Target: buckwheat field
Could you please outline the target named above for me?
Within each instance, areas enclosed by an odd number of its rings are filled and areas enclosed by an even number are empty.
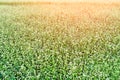
[[[1,2],[0,5],[0,79],[3,80],[120,80],[120,3],[103,3],[91,2],[68,3],[46,2],[39,2],[34,3],[30,2],[29,3],[11,2]]]

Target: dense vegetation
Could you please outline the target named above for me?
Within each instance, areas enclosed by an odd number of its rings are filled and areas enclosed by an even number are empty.
[[[48,4],[26,5],[0,5],[0,79],[9,80],[66,80],[91,80],[95,79],[108,80],[116,80],[120,79],[120,4],[110,4],[88,3],[81,3],[77,4]]]

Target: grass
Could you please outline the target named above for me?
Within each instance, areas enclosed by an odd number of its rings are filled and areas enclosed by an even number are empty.
[[[30,4],[28,5],[0,5],[0,79],[9,80],[19,80],[17,79],[26,80],[94,80],[119,80],[120,78],[120,21],[120,3],[115,4],[111,4],[107,3],[108,4],[90,3],[77,3],[79,4],[73,3],[75,4],[40,4],[34,5]]]

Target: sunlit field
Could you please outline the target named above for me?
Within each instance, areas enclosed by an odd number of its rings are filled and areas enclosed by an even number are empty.
[[[19,3],[9,3],[5,2],[0,4],[0,79],[3,80],[120,80],[120,3],[91,3],[87,2],[71,3],[41,3],[35,4],[37,3],[31,4],[32,3],[27,4]]]

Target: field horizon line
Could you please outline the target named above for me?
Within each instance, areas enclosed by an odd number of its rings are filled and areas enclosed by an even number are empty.
[[[43,1],[35,2],[30,1],[32,2],[28,1],[29,2],[21,2],[23,1],[19,2],[0,2],[0,5],[34,5],[47,4],[45,5],[54,4],[64,4],[62,5],[66,4],[64,5],[71,4],[111,4],[120,5],[120,3],[114,2],[107,3],[105,2],[106,3],[102,2],[104,3],[98,2],[52,2],[48,1],[44,2],[45,1],[41,2]]]

